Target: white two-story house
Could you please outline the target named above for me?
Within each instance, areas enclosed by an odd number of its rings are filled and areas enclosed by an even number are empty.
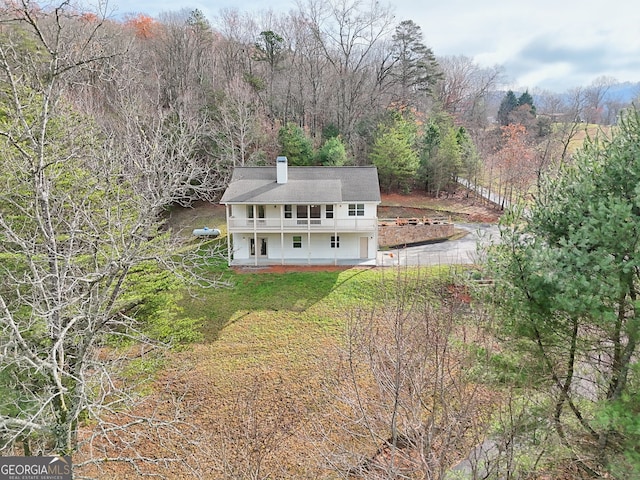
[[[322,264],[345,265],[375,262],[378,246],[378,230],[377,207],[381,200],[376,167],[338,167],[316,166],[306,167],[288,166],[287,157],[277,157],[276,167],[237,167],[220,202],[226,206],[227,233],[229,242],[229,265],[257,265],[280,264],[287,265]]]

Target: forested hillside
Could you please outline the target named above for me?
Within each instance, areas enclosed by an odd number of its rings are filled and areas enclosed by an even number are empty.
[[[501,66],[483,68],[465,56],[441,57],[431,50],[421,28],[409,19],[397,20],[389,8],[352,3],[337,4],[327,1],[299,6],[298,11],[251,14],[235,10],[221,10],[216,18],[207,19],[199,10],[168,12],[155,19],[142,14],[127,19],[104,18],[101,12],[73,11],[68,5],[59,11],[59,23],[47,27],[47,35],[60,35],[57,56],[79,55],[78,75],[62,94],[70,109],[91,117],[101,129],[131,145],[125,126],[134,117],[139,124],[179,129],[181,138],[191,137],[193,153],[217,180],[212,193],[221,191],[234,165],[269,163],[279,154],[287,155],[291,164],[377,164],[384,189],[423,189],[436,196],[457,176],[472,177],[493,185],[500,179],[502,190],[530,181],[539,172],[566,159],[567,140],[586,123],[611,124],[625,104],[606,94],[613,86],[605,78],[561,96],[537,92],[535,98],[525,91],[531,108],[514,112],[506,123],[497,107],[505,96]],[[35,52],[47,37],[30,39],[24,23],[9,20],[23,16],[8,4],[3,13],[5,30],[19,28],[24,34],[19,49]],[[523,124],[525,137],[509,151],[502,148],[514,138],[514,132],[500,132],[500,126]],[[29,2],[26,9],[34,12],[33,20],[46,24],[54,21],[54,9],[41,9]],[[513,159],[514,148],[527,159]],[[512,169],[527,170],[516,175],[512,174]],[[510,171],[496,176],[503,168]]]

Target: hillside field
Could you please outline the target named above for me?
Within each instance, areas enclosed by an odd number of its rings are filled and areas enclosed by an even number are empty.
[[[180,452],[180,459],[171,468],[171,478],[254,478],[261,471],[260,478],[335,478],[343,464],[374,457],[384,439],[386,411],[379,404],[387,401],[374,372],[359,362],[355,378],[346,354],[353,323],[376,317],[382,327],[387,316],[383,312],[402,298],[410,304],[415,292],[421,292],[418,298],[430,298],[435,321],[446,343],[451,377],[446,381],[455,383],[458,394],[449,393],[450,402],[459,394],[461,406],[473,413],[473,421],[450,448],[437,447],[443,461],[450,466],[461,460],[478,441],[499,397],[496,393],[463,377],[460,368],[470,368],[470,354],[486,341],[481,323],[469,311],[470,297],[458,280],[464,277],[464,270],[454,266],[412,269],[353,268],[294,271],[283,273],[240,273],[223,267],[222,271],[232,287],[194,292],[182,301],[183,315],[201,319],[202,340],[170,354],[159,370],[152,369],[148,384],[150,395],[142,408],[167,408],[163,415],[169,417],[174,407],[180,412],[179,437],[158,438],[152,431],[118,445],[138,449],[153,458]],[[414,215],[415,209],[430,209],[444,215],[464,219],[498,217],[493,209],[477,205],[463,197],[434,201],[423,196],[384,196],[382,211]],[[217,205],[200,205],[171,216],[171,223],[188,232],[198,221],[219,229],[224,209]],[[383,436],[372,438],[354,416],[354,380],[365,396],[373,430]],[[99,478],[129,478],[133,473],[127,465],[112,462],[97,472]],[[149,466],[150,471],[167,473],[163,466]]]

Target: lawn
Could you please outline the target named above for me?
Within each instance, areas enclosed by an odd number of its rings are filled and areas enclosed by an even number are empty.
[[[433,304],[441,306],[457,273],[455,267],[397,269],[355,268],[338,271],[271,273],[237,273],[230,269],[225,273],[233,287],[199,291],[197,296],[186,298],[183,303],[184,314],[202,318],[203,341],[171,354],[164,369],[157,375],[158,397],[164,399],[168,393],[179,399],[186,423],[182,430],[190,442],[180,444],[183,459],[172,478],[189,478],[195,469],[206,478],[249,478],[261,471],[273,478],[333,478],[325,463],[327,454],[336,445],[368,455],[375,449],[361,438],[345,436],[339,416],[347,414],[344,403],[339,404],[336,388],[350,376],[343,357],[347,343],[347,327],[355,318],[391,306],[390,299],[397,298],[400,284],[412,285],[403,295],[419,298],[433,298]],[[164,438],[151,440],[147,434],[144,448],[147,455],[162,456],[178,446]],[[375,398],[377,388],[366,373],[360,380]],[[122,467],[114,467],[102,478],[125,478]]]
[[[208,478],[333,478],[336,471],[329,468],[327,455],[339,448],[351,452],[350,460],[373,454],[378,446],[361,431],[348,433],[344,431],[349,408],[337,392],[349,384],[350,373],[344,361],[349,326],[358,318],[367,318],[393,305],[397,298],[433,299],[433,306],[453,312],[455,306],[448,287],[458,278],[459,267],[417,268],[354,268],[338,270],[273,273],[258,270],[252,273],[240,272],[220,264],[212,270],[211,275],[223,274],[230,287],[200,290],[184,297],[180,305],[184,316],[201,320],[202,341],[171,353],[155,376],[156,391],[141,408],[155,409],[167,418],[178,415],[178,430],[185,440],[176,439],[175,433],[164,434],[148,431],[130,442],[150,457],[177,456],[181,459],[172,465],[170,478],[193,478],[195,474]],[[200,205],[193,211],[186,209],[171,212],[170,222],[187,238],[191,228],[206,226],[219,228],[223,210],[214,205]],[[134,473],[125,466],[115,463],[104,466],[99,478],[127,478]],[[380,392],[365,368],[358,379],[369,393],[366,398],[373,400]],[[406,293],[398,294],[399,284],[411,284]],[[149,470],[166,474],[166,467],[159,465]],[[471,328],[465,327],[464,338],[472,339]]]
[[[184,302],[185,315],[196,317],[203,317],[203,331],[208,342],[215,341],[222,330],[245,316],[261,312],[279,316],[285,313],[296,314],[302,319],[314,312],[314,306],[321,305],[325,318],[321,323],[326,324],[333,316],[337,307],[352,302],[348,293],[357,288],[365,290],[367,282],[371,282],[377,275],[366,269],[350,269],[333,271],[291,272],[283,274],[269,273],[248,273],[236,274],[231,269],[225,278],[232,284],[227,288],[204,290]],[[355,276],[360,278],[361,282],[352,281]]]

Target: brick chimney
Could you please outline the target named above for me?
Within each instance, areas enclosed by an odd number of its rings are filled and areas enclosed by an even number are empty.
[[[286,156],[278,156],[276,160],[276,164],[277,184],[283,184],[287,183],[288,177],[288,161]]]

